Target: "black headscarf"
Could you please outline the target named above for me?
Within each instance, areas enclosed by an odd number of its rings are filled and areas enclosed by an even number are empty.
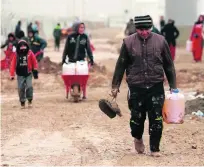
[[[75,34],[76,32],[78,34],[79,27],[82,23],[83,24],[85,28],[85,24],[82,22],[78,22],[80,23],[75,23],[72,28]]]
[[[13,37],[13,40],[17,39],[16,38],[14,34],[13,33],[9,33],[8,36],[8,38]]]
[[[204,16],[202,15],[200,15],[198,19],[195,23],[196,24],[202,24],[204,21]],[[199,20],[202,18],[202,21]]]

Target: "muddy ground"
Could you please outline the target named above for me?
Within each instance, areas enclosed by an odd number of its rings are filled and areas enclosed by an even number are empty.
[[[60,52],[54,52],[51,42],[44,55],[50,57],[45,60],[54,62],[46,64],[46,68],[40,71],[39,80],[34,80],[34,97],[33,108],[22,110],[18,101],[16,80],[10,81],[7,72],[3,72],[1,76],[1,146],[2,150],[1,155],[2,161],[2,165],[26,166],[30,165],[35,166],[54,166],[83,165],[159,165],[204,165],[204,123],[203,119],[195,119],[190,115],[186,115],[184,124],[178,125],[170,125],[164,124],[164,131],[161,143],[161,152],[163,156],[159,158],[153,158],[148,156],[149,152],[148,139],[148,121],[145,128],[144,139],[146,147],[146,154],[142,155],[136,154],[133,145],[133,139],[130,134],[129,123],[130,113],[127,106],[126,96],[127,94],[127,87],[124,81],[121,87],[120,93],[117,101],[121,109],[124,116],[111,120],[100,111],[98,107],[98,99],[107,97],[110,89],[112,75],[118,54],[117,55],[118,44],[115,44],[114,37],[106,37],[98,35],[94,38],[94,31],[92,40],[95,45],[96,49],[94,54],[97,65],[90,73],[88,92],[88,99],[77,104],[71,102],[65,98],[65,91],[63,82],[60,76],[61,67],[59,67],[62,51],[62,47]],[[202,91],[204,90],[204,63],[193,64],[191,55],[182,48],[177,48],[177,58],[175,62],[179,87],[183,93]],[[200,105],[194,104],[194,108],[189,110],[197,110],[203,103],[199,101]],[[50,68],[48,64],[52,64]],[[101,34],[106,34],[105,31]],[[168,85],[165,89],[168,90]]]

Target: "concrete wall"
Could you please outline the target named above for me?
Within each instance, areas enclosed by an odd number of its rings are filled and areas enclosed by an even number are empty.
[[[13,28],[13,22],[18,22],[17,21],[16,18],[24,18],[28,20],[32,20],[36,18],[40,19],[45,21],[50,19],[53,20],[53,24],[62,17],[65,20],[75,16],[77,16],[83,20],[96,21],[101,21],[106,22],[110,20],[112,26],[117,26],[122,27],[128,21],[130,17],[133,17],[137,15],[150,14],[153,18],[156,25],[158,24],[158,19],[160,15],[164,13],[164,7],[159,4],[163,3],[164,5],[164,0],[99,0],[41,0],[2,0],[2,9],[7,12],[3,12],[3,20],[4,24],[6,22],[8,17],[8,13],[13,13],[15,16],[15,20],[13,17],[12,22],[8,21],[6,24],[11,26]],[[129,9],[129,13],[126,15],[124,11]]]
[[[1,34],[6,34],[14,30],[16,24],[19,19],[23,19],[24,23],[23,26],[25,30],[26,24],[31,21],[38,20],[42,22],[45,30],[46,36],[52,36],[52,31],[56,23],[59,21],[64,25],[64,23],[70,24],[74,17],[74,16],[78,16],[84,20],[94,21],[109,22],[111,27],[124,27],[126,22],[128,21],[130,17],[132,18],[137,15],[141,15],[150,14],[153,18],[155,24],[159,29],[159,16],[166,15],[166,19],[171,18],[175,19],[177,25],[192,25],[197,19],[199,13],[204,13],[204,0],[34,0],[1,0],[1,17],[2,23],[1,27],[2,29]],[[126,15],[124,11],[127,9],[129,11]]]
[[[202,14],[204,15],[204,0],[196,0],[198,1],[197,4],[197,15]]]
[[[204,0],[198,1],[200,0],[166,0],[166,9],[165,11],[166,15],[166,19],[172,18],[173,19],[176,21],[176,25],[182,26],[185,25],[192,25],[194,23],[198,16],[198,6],[202,5],[200,3],[200,2]]]
[[[141,15],[145,15],[150,14],[153,19],[155,26],[159,28],[159,18],[162,14],[163,16],[165,12],[164,4],[165,5],[163,2],[165,1],[157,0],[135,0],[134,2],[133,0],[131,11],[132,16]]]

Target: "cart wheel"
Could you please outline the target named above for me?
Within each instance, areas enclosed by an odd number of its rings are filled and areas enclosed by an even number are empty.
[[[75,102],[79,102],[80,98],[80,94],[79,85],[74,85],[73,88],[73,95],[72,93],[74,101]]]
[[[79,102],[79,97],[74,97],[74,101],[75,103]]]

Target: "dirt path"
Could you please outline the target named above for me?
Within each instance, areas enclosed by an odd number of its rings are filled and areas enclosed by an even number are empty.
[[[111,121],[99,111],[97,104],[99,98],[97,94],[105,95],[104,89],[98,88],[94,90],[89,90],[90,95],[88,100],[79,104],[70,103],[64,99],[60,91],[56,91],[54,95],[50,96],[46,93],[36,97],[33,109],[20,110],[17,100],[13,99],[2,104],[2,152],[3,154],[2,159],[4,164],[17,165],[190,165],[203,165],[204,130],[203,126],[204,122],[192,120],[187,117],[183,125],[165,125],[161,149],[164,156],[158,160],[145,155],[141,156],[135,154],[133,147],[132,139],[129,134],[129,112],[127,109],[127,103],[124,96],[120,96],[119,101],[125,101],[120,106],[124,114],[124,118],[117,118]],[[146,145],[148,144],[147,123],[144,137]],[[196,149],[192,149],[192,146],[197,147]],[[149,152],[147,147],[147,153]]]
[[[204,153],[204,120],[192,120],[190,116],[186,116],[185,123],[181,125],[168,125],[164,124],[164,131],[161,144],[161,148],[163,155],[161,158],[152,158],[148,156],[149,152],[148,143],[148,125],[147,121],[144,137],[146,147],[146,155],[139,155],[135,153],[133,146],[133,140],[130,134],[129,123],[129,112],[127,106],[126,95],[127,89],[124,83],[121,88],[121,92],[118,99],[119,105],[124,115],[122,118],[116,118],[111,120],[101,113],[98,107],[98,100],[103,97],[106,97],[110,88],[108,84],[104,87],[88,88],[88,99],[78,104],[72,103],[65,99],[64,90],[63,85],[55,85],[60,81],[59,77],[54,79],[49,75],[41,77],[41,81],[34,81],[41,85],[39,88],[35,83],[35,97],[33,109],[20,110],[17,94],[14,84],[12,86],[13,93],[4,92],[1,97],[2,99],[1,143],[2,151],[1,156],[2,160],[2,164],[7,164],[16,166],[23,165],[41,166],[96,165],[161,165],[203,165],[204,161],[203,157]],[[115,63],[115,53],[110,58],[105,52],[97,51],[95,55],[97,63],[105,64],[108,70],[113,71]],[[61,53],[55,53],[48,51],[48,55],[50,54],[51,60],[60,61],[59,57]],[[189,65],[181,62],[181,66]]]

